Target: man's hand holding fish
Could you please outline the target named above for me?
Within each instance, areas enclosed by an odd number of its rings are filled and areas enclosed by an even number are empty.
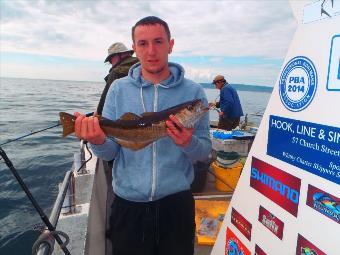
[[[176,145],[185,147],[189,145],[191,141],[194,129],[192,128],[185,128],[178,120],[174,115],[170,115],[168,120],[166,121],[167,129],[167,133],[172,139]]]
[[[79,113],[80,112],[75,112],[74,114],[77,118],[75,122],[75,134],[76,136],[93,144],[99,145],[104,143],[106,138],[105,134],[100,127],[98,118],[96,117],[90,116],[92,117],[86,117],[86,116]]]

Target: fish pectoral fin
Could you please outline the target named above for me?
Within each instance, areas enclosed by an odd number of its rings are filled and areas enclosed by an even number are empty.
[[[136,114],[129,112],[128,112],[124,114],[120,117],[120,120],[137,120],[141,118],[141,117]]]
[[[116,139],[116,142],[122,146],[129,149],[136,151],[145,147],[152,143],[154,141],[142,142],[135,142],[129,141],[118,139]]]

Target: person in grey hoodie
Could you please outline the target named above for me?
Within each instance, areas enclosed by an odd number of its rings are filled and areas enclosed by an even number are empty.
[[[193,128],[185,128],[173,115],[166,121],[168,136],[159,140],[140,150],[134,151],[121,147],[112,137],[107,137],[100,127],[97,117],[87,117],[76,112],[77,117],[75,125],[76,136],[89,141],[93,152],[100,158],[107,160],[114,158],[112,186],[116,196],[112,205],[111,226],[110,236],[113,244],[113,254],[118,255],[136,254],[153,255],[192,255],[194,251],[195,229],[195,209],[194,200],[190,190],[190,185],[194,178],[193,163],[206,160],[211,150],[211,142],[209,136],[209,118],[208,113],[199,120]],[[184,69],[179,65],[168,61],[168,56],[172,51],[175,42],[171,37],[169,28],[166,22],[157,17],[151,16],[139,20],[132,29],[133,48],[140,62],[131,67],[128,76],[114,81],[108,92],[102,116],[114,121],[127,112],[138,114],[145,112],[160,111],[181,103],[198,98],[203,100],[204,104],[208,105],[207,99],[202,86],[184,77]]]

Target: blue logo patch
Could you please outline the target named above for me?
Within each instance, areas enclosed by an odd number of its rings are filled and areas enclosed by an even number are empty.
[[[327,89],[330,90],[336,91],[340,91],[340,35],[337,35],[333,36],[331,45],[328,71],[327,80]]]
[[[312,61],[306,57],[302,56],[299,56],[292,59],[287,63],[282,72],[280,77],[279,84],[279,88],[280,98],[283,104],[287,109],[291,111],[296,112],[300,111],[304,109],[310,104],[314,97],[317,87],[318,79],[316,70],[314,65]]]

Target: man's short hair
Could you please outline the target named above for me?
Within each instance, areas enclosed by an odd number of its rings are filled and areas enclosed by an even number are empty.
[[[167,23],[163,20],[155,16],[149,16],[144,18],[143,18],[136,23],[132,28],[132,39],[134,43],[134,33],[137,26],[144,25],[153,25],[158,24],[164,27],[165,30],[169,41],[171,39],[171,35],[169,27]]]

